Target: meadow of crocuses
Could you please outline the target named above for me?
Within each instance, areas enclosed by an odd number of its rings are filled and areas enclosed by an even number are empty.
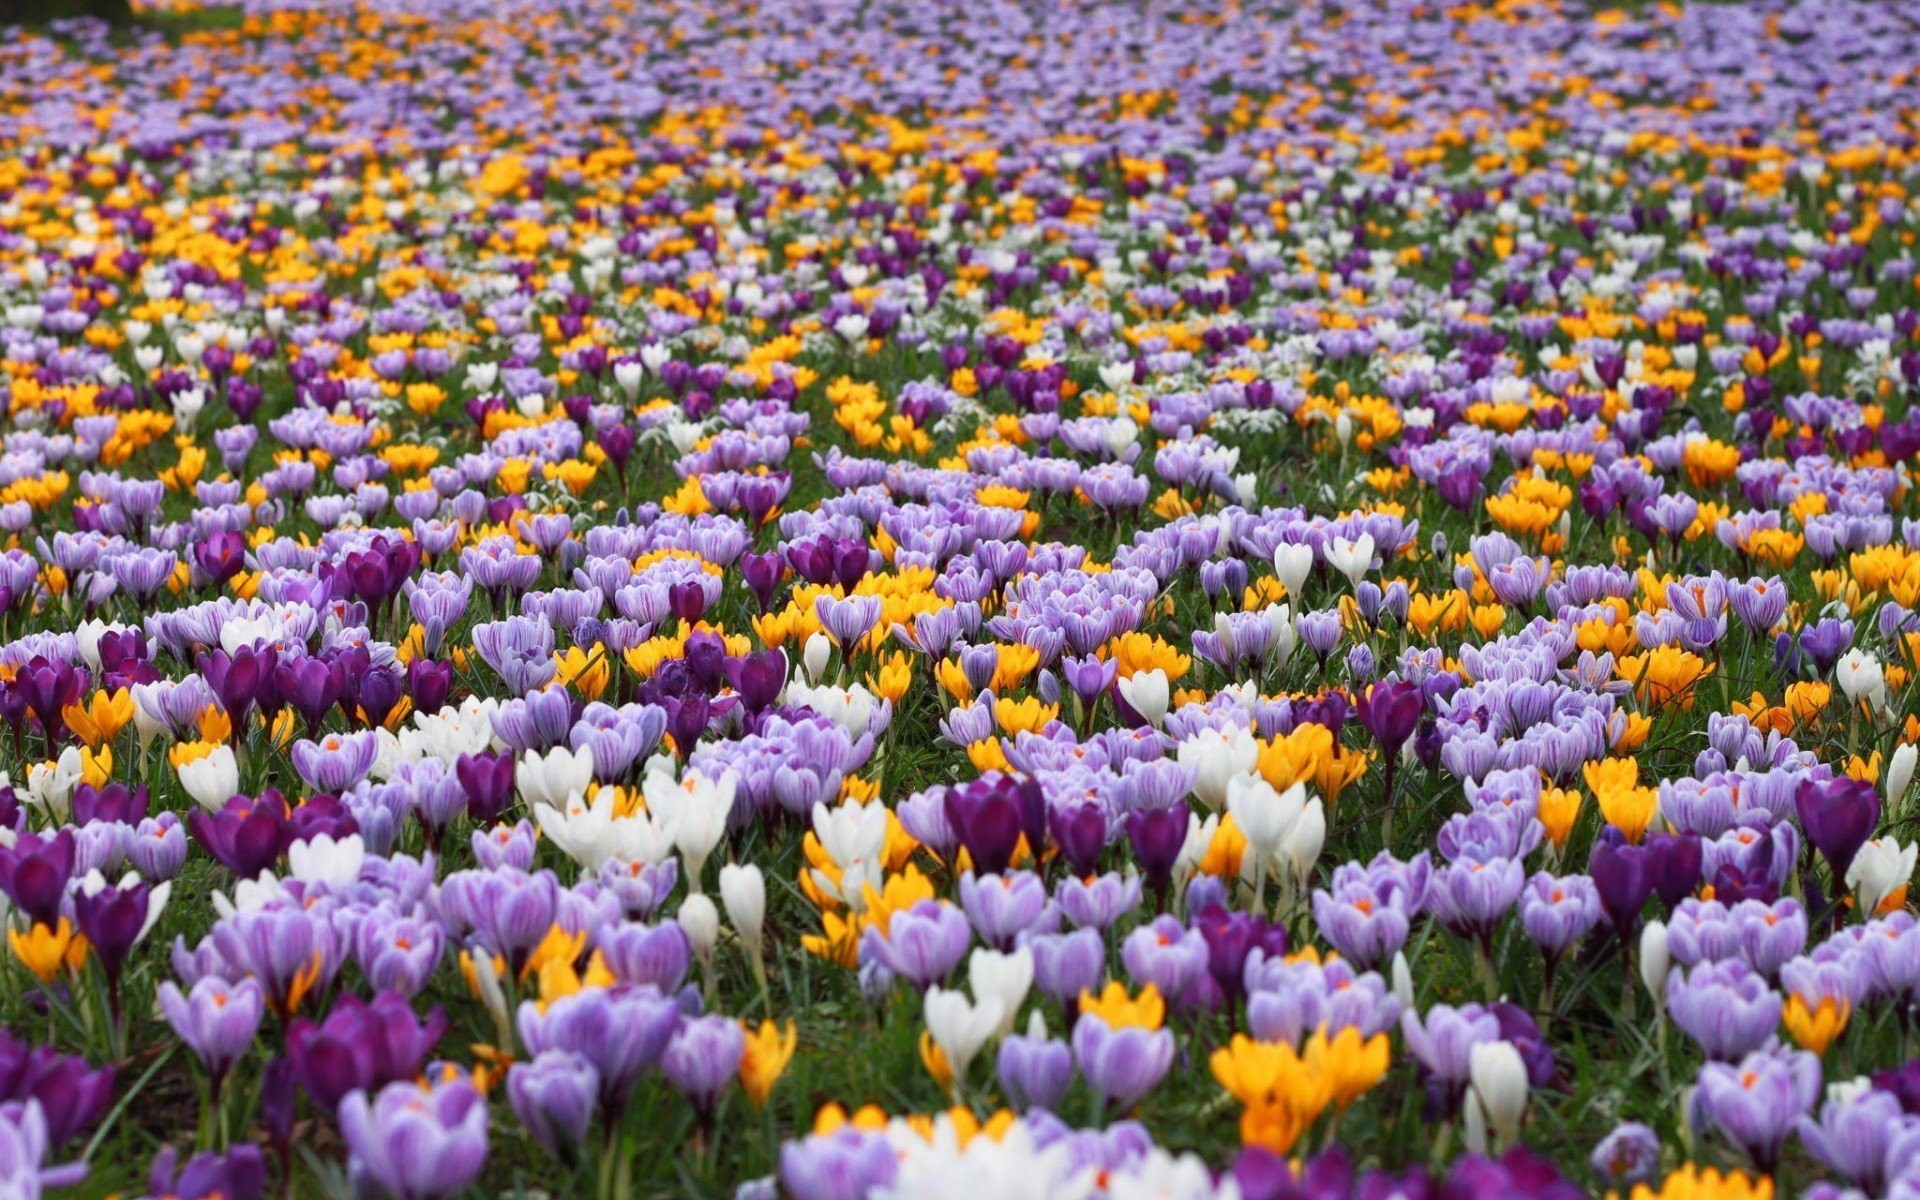
[[[0,36],[0,910],[0,1197],[762,1197],[796,1200],[1920,1197],[1920,926],[1910,905],[1920,653],[1920,19],[1897,0],[1650,4],[1097,0],[377,0],[306,5],[250,0],[240,9],[170,8],[159,30],[57,24]]]

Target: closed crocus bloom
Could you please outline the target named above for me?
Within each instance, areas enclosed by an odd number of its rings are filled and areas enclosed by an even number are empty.
[[[1074,1073],[1073,1054],[1065,1042],[1049,1038],[1044,1018],[1035,1011],[1025,1034],[1007,1037],[1001,1044],[997,1065],[998,1079],[1010,1105],[1021,1112],[1036,1108],[1047,1110],[1056,1109],[1070,1086]]]
[[[1920,758],[1920,748],[1911,742],[1901,742],[1889,755],[1885,781],[1885,798],[1888,809],[1903,810],[1903,803],[1915,775],[1916,760]]]
[[[383,1194],[395,1200],[441,1200],[461,1193],[477,1179],[487,1159],[487,1104],[469,1080],[459,1077],[433,1085],[410,1082],[391,1083],[370,1100],[365,1092],[355,1092],[341,1103],[339,1124],[348,1149],[350,1174],[357,1191]]]
[[[790,1063],[798,1044],[797,1026],[791,1020],[783,1027],[768,1019],[756,1029],[745,1029],[744,1047],[739,1072],[742,1088],[755,1108],[763,1107],[769,1098],[773,1087]]]
[[[1879,913],[1884,906],[1897,906],[1903,902],[1920,852],[1920,844],[1903,845],[1891,836],[1869,840],[1860,848],[1846,874],[1846,884],[1855,894],[1860,912],[1870,915]]]
[[[1002,1013],[1002,1019],[995,1036],[1004,1037],[1011,1032],[1019,1010],[1025,1000],[1034,980],[1034,963],[1031,951],[1023,947],[1004,954],[985,948],[977,948],[970,954],[968,962],[968,980],[975,997],[998,1000]]]
[[[1311,546],[1303,543],[1291,543],[1278,546],[1274,553],[1274,559],[1276,575],[1290,599],[1298,596],[1314,565],[1314,552]]]
[[[1519,1053],[1511,1043],[1501,1040],[1475,1044],[1470,1052],[1469,1065],[1471,1088],[1494,1134],[1502,1142],[1510,1143],[1516,1136],[1528,1102],[1529,1084],[1527,1069]]]
[[[720,871],[720,892],[728,919],[739,936],[749,960],[757,963],[761,955],[766,898],[764,877],[759,866],[729,864]]]
[[[809,682],[818,682],[823,675],[833,651],[833,645],[825,633],[815,632],[808,637],[803,646],[800,664]]]
[[[662,1070],[669,1082],[689,1100],[703,1117],[710,1117],[721,1094],[738,1071],[745,1049],[744,1033],[737,1022],[728,1017],[706,1016],[684,1020],[665,1049],[661,1062]]]
[[[720,922],[718,910],[710,898],[697,893],[687,897],[677,911],[675,919],[684,932],[695,957],[703,963],[710,961],[717,944]]]
[[[1648,923],[1643,930],[1639,942],[1638,967],[1641,980],[1654,1000],[1656,1007],[1663,1007],[1666,1000],[1668,979],[1671,966],[1666,926],[1656,919]]]
[[[1878,824],[1881,804],[1876,789],[1872,784],[1842,776],[1826,780],[1804,779],[1794,792],[1794,806],[1801,828],[1807,839],[1826,859],[1836,880],[1844,881],[1856,854]]]
[[[1309,880],[1324,845],[1327,829],[1325,808],[1321,799],[1316,796],[1308,800],[1281,847],[1281,856],[1290,873],[1290,887],[1299,888]]]
[[[570,1051],[547,1051],[509,1071],[506,1082],[509,1103],[521,1123],[547,1152],[572,1162],[585,1146],[598,1110],[599,1076],[587,1057]]]
[[[1471,1051],[1475,1045],[1501,1039],[1499,1018],[1475,1003],[1457,1009],[1446,1005],[1433,1005],[1424,1015],[1409,1006],[1401,1015],[1401,1029],[1408,1051],[1421,1065],[1430,1090],[1437,1093],[1445,1108],[1450,1111],[1456,1106],[1470,1079]]]

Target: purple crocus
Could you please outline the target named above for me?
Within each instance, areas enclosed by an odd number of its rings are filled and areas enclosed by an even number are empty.
[[[997,1064],[998,1079],[1009,1103],[1015,1110],[1023,1112],[1033,1109],[1055,1110],[1064,1097],[1072,1081],[1074,1069],[1073,1055],[1066,1042],[1047,1038],[1042,1030],[1036,1034],[1010,1036],[1001,1043]]]
[[[1674,970],[1667,979],[1666,998],[1668,1012],[1677,1026],[1695,1040],[1709,1059],[1736,1061],[1764,1045],[1778,1028],[1784,1001],[1740,958],[1720,963],[1701,963],[1689,971]]]
[[[156,1156],[149,1175],[147,1200],[259,1200],[265,1194],[266,1170],[264,1157],[258,1145],[242,1144],[233,1147],[225,1153],[203,1152],[195,1155],[176,1173],[178,1151],[167,1145]]]
[[[538,1143],[549,1153],[570,1161],[576,1159],[586,1143],[598,1110],[599,1074],[586,1056],[568,1051],[551,1050],[536,1056],[532,1061],[515,1067],[507,1076],[507,1096],[514,1113]]]
[[[1778,1161],[1782,1147],[1798,1121],[1812,1111],[1820,1097],[1823,1079],[1819,1058],[1812,1053],[1776,1047],[1751,1053],[1738,1063],[1708,1062],[1700,1072],[1691,1110],[1696,1127],[1711,1125],[1748,1157],[1761,1172],[1770,1174]]]
[[[395,1200],[445,1200],[465,1190],[478,1178],[487,1158],[487,1104],[479,1092],[464,1076],[435,1083],[395,1082],[381,1089],[371,1101],[365,1091],[355,1091],[340,1103],[339,1124],[348,1148],[350,1177],[357,1194],[381,1193]]]
[[[293,743],[289,752],[292,763],[303,779],[316,790],[337,794],[350,788],[365,778],[373,766],[379,751],[378,737],[372,730],[329,734],[318,741],[301,739]]]
[[[370,1004],[353,995],[343,996],[319,1025],[303,1018],[293,1022],[287,1030],[287,1048],[296,1078],[319,1110],[333,1112],[347,1094],[356,1090],[377,1091],[390,1083],[416,1076],[447,1026],[447,1019],[437,1005],[423,1022],[405,998],[396,992],[382,992]]]
[[[228,1071],[249,1051],[264,1015],[265,998],[257,982],[249,978],[234,984],[215,976],[203,976],[184,994],[172,980],[161,983],[157,997],[162,1014],[179,1037],[198,1058],[208,1074],[215,1096]]]
[[[781,1146],[779,1176],[783,1190],[795,1200],[860,1200],[891,1182],[899,1170],[898,1158],[884,1136],[848,1125],[828,1134],[814,1134]]]
[[[1072,1037],[1073,1056],[1092,1094],[1110,1111],[1128,1111],[1160,1082],[1173,1062],[1174,1042],[1171,1030],[1127,1026],[1115,1030],[1099,1017],[1086,1013],[1075,1024]]]
[[[688,1100],[703,1119],[710,1119],[720,1097],[737,1072],[745,1049],[744,1034],[739,1023],[730,1018],[718,1016],[691,1017],[682,1022],[667,1045],[661,1061],[662,1071],[668,1081]]]
[[[587,1057],[600,1073],[599,1103],[611,1122],[618,1122],[639,1079],[658,1064],[682,1019],[678,1004],[651,988],[622,985],[614,987],[586,989],[560,998],[542,1008],[531,1001],[522,1002],[515,1021],[522,1044],[533,1056],[553,1050],[570,1051]]]
[[[959,890],[961,905],[969,921],[984,943],[996,949],[1005,950],[1011,946],[1016,935],[1032,927],[1049,905],[1046,888],[1037,875],[1029,871],[1009,871],[981,877],[969,871],[961,877]]]
[[[1887,1091],[1869,1090],[1854,1096],[1828,1098],[1818,1120],[1802,1116],[1796,1126],[1800,1141],[1815,1160],[1869,1196],[1883,1192],[1889,1147],[1896,1137],[1909,1136],[1901,1127],[1907,1122],[1899,1100]]]
[[[1419,1074],[1426,1084],[1430,1100],[1438,1111],[1451,1114],[1457,1107],[1468,1083],[1472,1048],[1480,1043],[1501,1040],[1501,1027],[1497,1016],[1476,1003],[1457,1008],[1441,1004],[1432,1006],[1424,1015],[1410,1008],[1401,1014],[1401,1029],[1408,1051],[1419,1063]]]
[[[1598,893],[1591,879],[1583,875],[1553,876],[1542,871],[1529,879],[1520,897],[1522,924],[1528,936],[1541,950],[1550,966],[1598,923],[1602,915]]]
[[[961,908],[934,900],[922,900],[905,910],[891,915],[885,934],[870,926],[861,943],[861,958],[877,961],[895,975],[905,979],[922,991],[946,980],[965,955],[973,936],[967,919]]]
[[[1825,780],[1808,779],[1801,782],[1794,794],[1794,807],[1800,826],[1808,841],[1826,859],[1836,886],[1841,886],[1857,853],[1878,825],[1880,813],[1878,790],[1873,783],[1842,776]]]

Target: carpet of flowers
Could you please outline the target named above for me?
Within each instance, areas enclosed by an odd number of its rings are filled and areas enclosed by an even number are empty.
[[[1920,1196],[1920,925],[1910,904],[1920,712],[1920,20],[1892,0],[1717,3],[872,0],[379,0],[247,3],[129,31],[57,22],[0,41],[0,920],[0,1194],[201,1198],[543,1196],[1199,1198]]]

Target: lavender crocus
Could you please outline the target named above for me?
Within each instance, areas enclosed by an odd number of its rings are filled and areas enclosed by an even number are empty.
[[[437,1083],[395,1082],[383,1088],[371,1100],[363,1090],[352,1093],[340,1104],[339,1123],[348,1148],[350,1177],[357,1192],[383,1194],[395,1200],[445,1200],[465,1190],[478,1178],[488,1154],[487,1105],[478,1090],[464,1076]]]

